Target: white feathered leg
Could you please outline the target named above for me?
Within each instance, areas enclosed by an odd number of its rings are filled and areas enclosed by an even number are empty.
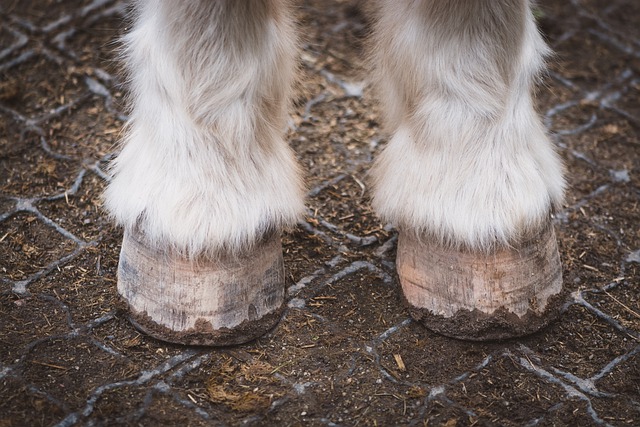
[[[500,338],[531,332],[547,323],[557,308],[550,299],[561,291],[561,272],[553,230],[550,224],[550,212],[562,202],[564,187],[563,168],[534,109],[531,90],[547,49],[537,30],[527,0],[455,0],[445,1],[381,0],[378,5],[372,56],[390,140],[373,169],[374,186],[373,205],[382,218],[397,225],[400,230],[397,265],[404,292],[416,318],[423,318],[429,327],[448,334],[471,339]]]
[[[283,300],[282,262],[279,244],[279,231],[295,223],[303,211],[303,185],[295,159],[283,136],[287,118],[288,97],[295,72],[296,38],[287,0],[218,1],[140,0],[135,3],[135,24],[125,39],[126,64],[130,75],[132,109],[122,149],[112,166],[113,178],[105,193],[106,208],[126,230],[119,273],[119,289],[141,327],[161,339],[194,344],[223,344],[249,339],[266,328],[255,326],[264,317],[278,311]],[[234,330],[242,328],[252,330],[239,339]],[[220,338],[221,330],[232,330],[225,339]]]

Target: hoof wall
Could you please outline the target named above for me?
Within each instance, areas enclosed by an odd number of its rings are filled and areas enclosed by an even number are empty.
[[[142,332],[163,341],[188,345],[223,346],[245,343],[263,335],[277,324],[284,309],[284,269],[280,236],[276,234],[269,236],[245,253],[231,255],[225,254],[215,258],[200,257],[196,259],[188,259],[170,250],[162,250],[150,247],[140,233],[125,233],[118,268],[118,291],[127,307],[131,323]]]
[[[559,317],[563,308],[562,271],[553,224],[549,224],[541,232],[516,247],[495,250],[489,253],[462,251],[423,241],[407,233],[401,233],[398,244],[397,269],[405,301],[413,318],[435,332],[455,338],[476,341],[509,339],[534,333]]]

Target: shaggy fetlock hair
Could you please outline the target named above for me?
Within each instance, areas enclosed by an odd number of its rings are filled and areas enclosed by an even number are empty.
[[[130,75],[131,113],[121,151],[112,165],[113,178],[105,193],[106,206],[118,223],[131,230],[137,227],[151,246],[172,248],[190,256],[208,252],[245,250],[265,233],[294,225],[303,212],[303,185],[295,158],[283,137],[287,121],[288,101],[296,68],[297,43],[291,7],[286,0],[157,0],[137,0],[134,5],[135,22],[132,31],[124,38],[126,66]]]
[[[475,250],[489,250],[498,245],[512,245],[525,236],[536,232],[549,218],[550,211],[561,204],[565,185],[562,165],[533,106],[531,90],[548,50],[538,32],[527,0],[452,0],[446,1],[380,0],[374,9],[374,29],[370,55],[390,141],[373,167],[373,206],[381,217],[408,232],[438,240],[443,244]]]

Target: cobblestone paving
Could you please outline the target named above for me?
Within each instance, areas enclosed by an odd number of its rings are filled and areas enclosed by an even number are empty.
[[[299,10],[306,33],[301,63],[303,73],[288,136],[309,176],[308,217],[284,239],[288,273],[288,310],[278,328],[256,342],[235,348],[205,349],[166,345],[136,333],[115,304],[115,273],[121,235],[101,211],[100,193],[108,179],[107,168],[124,119],[122,77],[114,60],[115,40],[124,28],[125,4],[115,0],[0,1],[0,427],[31,425],[415,425],[640,425],[640,138],[640,5],[635,1],[543,0],[537,10],[542,29],[557,54],[538,96],[539,108],[568,167],[570,189],[564,209],[556,214],[567,292],[566,311],[560,321],[534,336],[501,343],[468,343],[437,336],[411,321],[401,305],[394,268],[396,234],[390,226],[380,225],[368,206],[366,170],[385,141],[378,127],[378,114],[362,69],[361,44],[366,29],[360,16],[345,2],[306,1]]]

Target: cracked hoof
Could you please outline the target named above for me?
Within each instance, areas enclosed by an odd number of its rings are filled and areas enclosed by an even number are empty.
[[[125,233],[123,241],[118,269],[118,291],[128,308],[130,321],[139,330],[162,341],[191,345],[221,346],[238,344],[250,341],[266,333],[278,323],[284,308],[284,268],[280,235],[276,233],[267,237],[245,253],[235,255],[225,254],[215,259],[200,257],[194,260],[188,260],[172,251],[150,248],[140,233]]]
[[[420,241],[409,233],[401,233],[398,243],[397,268],[405,299],[412,317],[433,331],[454,338],[477,341],[506,339],[530,334],[544,327],[559,316],[563,307],[562,286],[562,270],[553,226],[550,222],[539,234],[516,247],[496,250],[490,253],[468,252],[443,247],[437,244]]]

